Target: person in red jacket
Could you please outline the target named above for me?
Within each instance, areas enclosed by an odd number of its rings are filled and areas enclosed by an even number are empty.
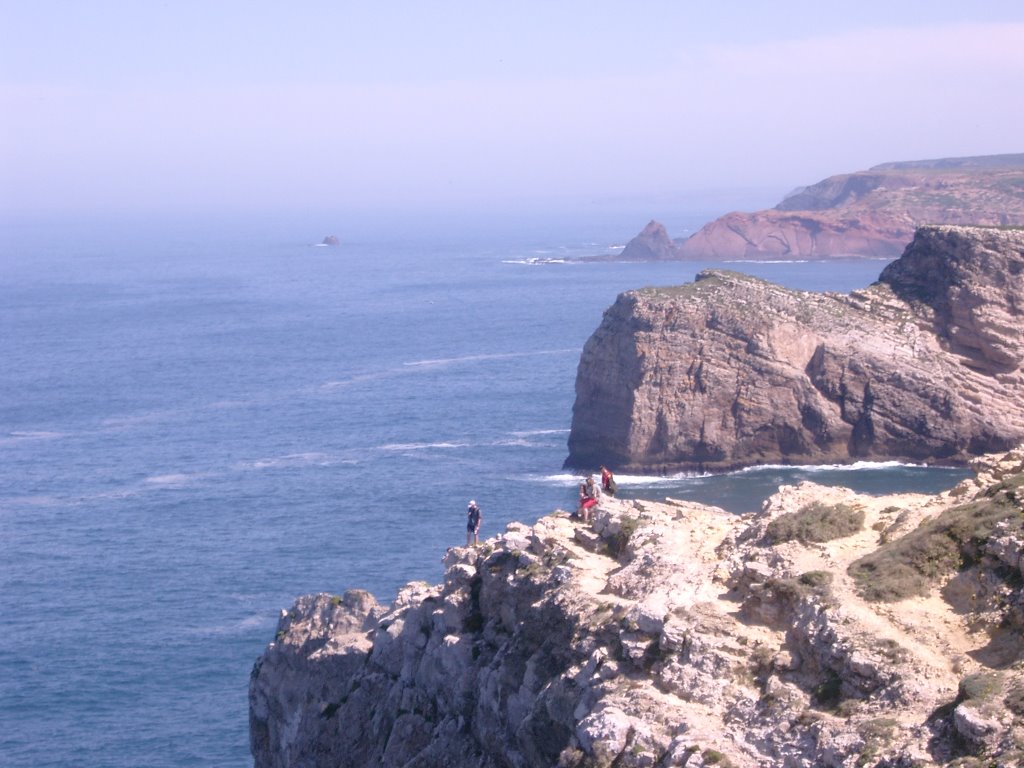
[[[614,496],[617,490],[617,484],[611,471],[602,465],[600,468],[601,472],[601,477],[602,491],[610,496]]]

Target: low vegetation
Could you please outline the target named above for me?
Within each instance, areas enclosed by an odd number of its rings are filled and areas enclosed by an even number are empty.
[[[983,547],[998,522],[1009,522],[1011,532],[1020,532],[1024,527],[1024,473],[1006,479],[990,488],[982,498],[950,509],[918,526],[915,530],[851,564],[849,571],[862,597],[869,601],[886,602],[926,595],[940,579],[979,561]]]
[[[821,543],[848,536],[858,532],[863,528],[865,516],[864,511],[845,504],[827,505],[820,502],[813,502],[794,512],[781,515],[767,525],[766,535],[773,544],[777,544],[794,540],[803,543]]]

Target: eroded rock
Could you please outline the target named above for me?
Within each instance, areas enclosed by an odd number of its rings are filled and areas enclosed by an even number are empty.
[[[987,553],[936,576],[927,596],[894,604],[866,601],[846,568],[881,545],[879,534],[899,508],[906,536],[951,508],[990,500],[1024,485],[1020,451],[976,461],[978,476],[943,494],[870,497],[808,483],[781,489],[757,515],[737,517],[715,508],[684,502],[658,503],[604,499],[595,515],[592,538],[574,536],[583,525],[558,512],[530,527],[517,524],[479,549],[450,549],[443,585],[409,584],[391,606],[379,606],[364,592],[302,597],[282,616],[276,637],[254,668],[249,691],[252,746],[257,768],[272,766],[503,766],[734,766],[744,768],[786,766],[940,765],[965,754],[985,754],[997,765],[1014,765],[1024,733],[1024,670],[1019,642],[1015,659],[990,652],[1021,599],[1021,581],[1007,565],[1024,516],[1009,505],[1004,525],[995,524],[975,551]],[[765,533],[775,520],[798,512],[815,500],[863,512],[861,528],[821,542],[775,541]],[[949,583],[965,574],[975,583],[1003,582],[1002,602],[983,605],[979,616],[947,599]]]
[[[885,268],[878,283],[847,295],[794,291],[737,273],[716,270],[701,272],[694,283],[674,288],[648,289],[621,294],[584,347],[579,364],[567,466],[584,468],[612,462],[621,470],[725,469],[760,463],[818,463],[887,458],[960,464],[981,453],[1007,450],[1024,438],[1024,309],[1024,230],[922,227],[900,260]]]

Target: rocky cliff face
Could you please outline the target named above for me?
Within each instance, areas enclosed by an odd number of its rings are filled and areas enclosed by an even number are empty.
[[[443,585],[409,584],[391,606],[379,606],[365,592],[306,596],[281,615],[277,635],[253,669],[250,687],[251,744],[257,767],[397,766],[618,768],[819,766],[837,768],[956,765],[1017,765],[1024,756],[1023,534],[1024,450],[979,462],[979,476],[940,496],[867,497],[810,484],[780,489],[759,514],[737,517],[718,509],[671,500],[661,503],[603,500],[591,529],[559,511],[530,527],[517,524],[479,549],[450,549]]]
[[[897,257],[917,226],[933,224],[977,225],[991,226],[1024,225],[1024,155],[998,156],[884,164],[863,172],[833,176],[791,195],[773,209],[751,213],[732,212],[708,224],[685,241],[673,242],[671,254],[653,257],[706,260],[813,259],[849,256],[889,258]],[[641,245],[645,239],[643,232],[634,241]]]
[[[670,238],[664,225],[652,219],[638,236],[629,241],[619,256],[617,260],[628,261],[647,261],[668,260],[678,258],[677,245]]]
[[[578,370],[567,466],[593,467],[603,463],[620,469],[724,469],[760,463],[810,463],[882,458],[958,463],[980,453],[1003,450],[1024,438],[1024,278],[1024,230],[947,227],[922,227],[902,257],[884,270],[878,283],[849,295],[797,292],[733,272],[703,271],[691,285],[622,293],[585,346]]]

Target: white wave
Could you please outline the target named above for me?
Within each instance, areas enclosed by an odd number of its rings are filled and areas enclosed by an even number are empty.
[[[378,446],[377,450],[390,451],[410,451],[434,449],[454,449],[468,447],[468,443],[438,442],[432,443],[407,443],[387,444]]]
[[[505,259],[500,262],[506,264],[535,265],[564,264],[572,264],[574,260],[558,257],[533,257],[521,259]]]
[[[562,428],[558,429],[540,429],[516,431],[511,432],[512,435],[519,437],[525,437],[541,435],[558,434],[567,434],[571,431],[567,428]]]
[[[527,479],[549,485],[572,487],[578,485],[582,479],[580,475],[568,473],[560,473],[556,474],[543,476],[531,476]]]
[[[609,250],[624,250],[626,246],[624,245],[626,244],[616,244],[608,246]]]
[[[808,263],[812,260],[806,259],[776,259],[772,260],[766,259],[735,259],[733,260],[723,260],[723,263],[740,264],[801,264]]]
[[[27,496],[17,496],[0,500],[0,510],[9,507],[17,506],[40,507],[46,507],[65,503],[65,500],[55,496],[43,495],[31,495]]]
[[[36,430],[28,431],[12,431],[5,437],[0,438],[0,445],[11,444],[16,444],[20,442],[50,440],[56,440],[67,436],[66,433],[52,431]]]
[[[902,468],[923,468],[929,465],[894,461],[858,461],[850,464],[798,465],[785,465],[773,464],[759,465],[736,470],[733,474],[739,474],[756,472],[761,470],[770,471],[798,471],[810,473],[833,471],[854,471]]]
[[[507,439],[501,439],[488,443],[489,446],[496,447],[535,447],[539,444],[522,438],[509,438]]]
[[[146,477],[142,483],[152,486],[177,487],[187,484],[197,476],[181,473],[171,473],[173,474],[158,475]]]
[[[238,469],[248,469],[255,470],[312,465],[327,466],[337,462],[327,454],[315,452],[307,452],[275,457],[270,457],[241,462],[235,465]]]
[[[106,418],[100,422],[101,426],[108,429],[119,429],[131,427],[138,425],[156,422],[174,417],[180,414],[181,410],[166,409],[132,415]]]
[[[548,355],[572,353],[576,354],[580,350],[573,348],[545,350],[523,352],[499,353],[469,355],[450,358],[427,359],[403,363],[408,367],[423,367],[449,365],[457,363],[512,359]]]
[[[223,400],[210,403],[205,407],[211,410],[224,410],[248,407],[253,403],[251,401],[237,400]]]
[[[618,484],[624,486],[656,486],[677,485],[698,482],[711,475],[704,473],[677,473],[672,475],[661,476],[657,475],[641,475],[615,474],[615,479]]]
[[[274,625],[276,618],[265,614],[255,614],[236,622],[187,628],[185,634],[195,636],[218,636],[238,634]]]

